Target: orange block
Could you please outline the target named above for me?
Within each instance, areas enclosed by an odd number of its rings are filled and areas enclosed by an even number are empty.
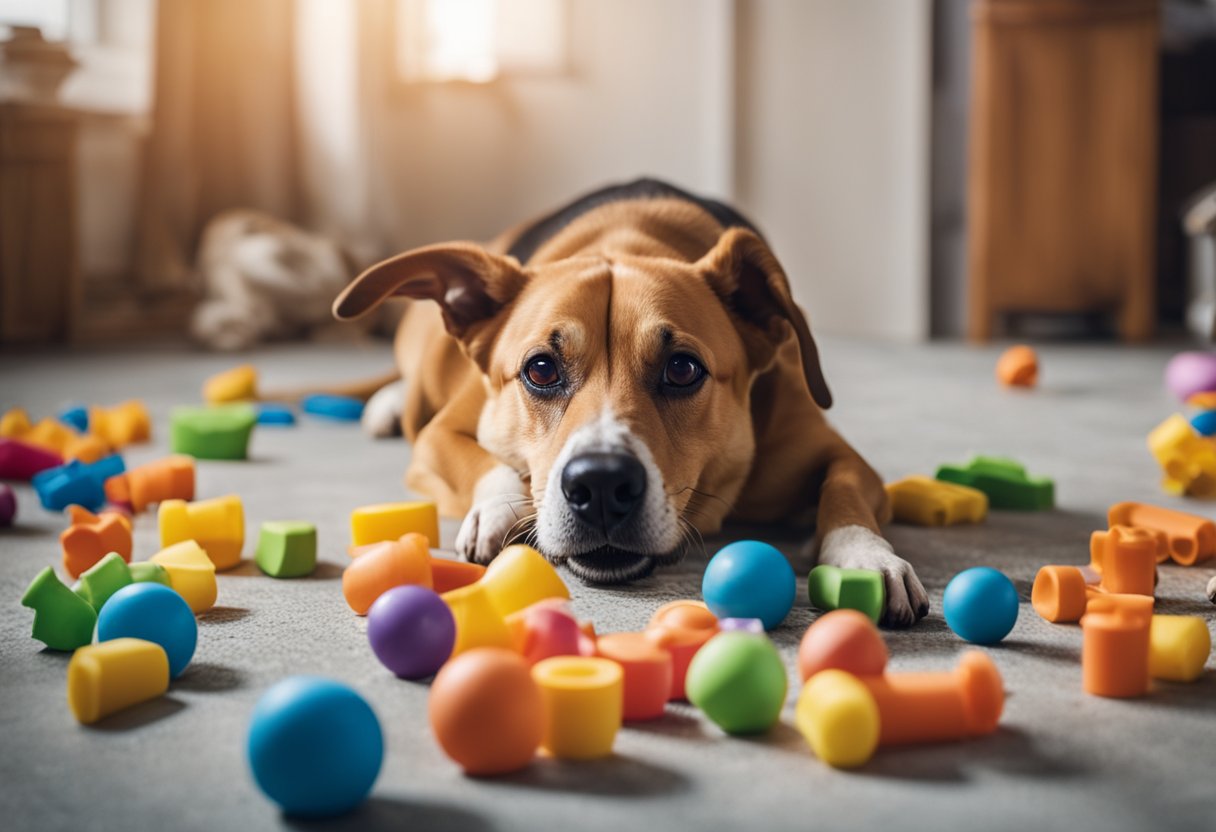
[[[1145,695],[1149,687],[1150,632],[1152,619],[1153,599],[1142,595],[1110,595],[1092,598],[1086,613],[1081,619],[1083,634],[1082,657],[1082,677],[1084,690],[1093,695],[1122,698]]]
[[[644,634],[651,644],[665,650],[672,656],[673,670],[670,700],[685,700],[685,679],[689,665],[697,652],[708,640],[718,633],[717,619],[701,601],[681,600],[662,605],[653,615]]]
[[[112,551],[118,553],[124,561],[130,562],[132,551],[132,533],[130,521],[124,515],[114,512],[107,512],[97,515],[77,505],[70,505],[68,509],[72,525],[60,534],[64,570],[74,579]]]
[[[1032,606],[1041,617],[1052,623],[1076,623],[1085,613],[1091,588],[1087,583],[1083,572],[1077,566],[1049,565],[1040,568],[1035,577],[1031,596]]]
[[[434,590],[440,594],[469,585],[479,580],[485,573],[486,567],[475,563],[441,558],[431,557],[430,561]]]
[[[76,436],[64,446],[63,455],[66,460],[78,460],[85,463],[95,462],[110,453],[109,447],[99,438],[91,434]]]
[[[1006,386],[1027,387],[1034,387],[1037,381],[1038,367],[1037,355],[1034,349],[1025,345],[1019,345],[1010,348],[1001,355],[996,366],[996,377],[1001,384]]]
[[[1159,535],[1150,529],[1116,525],[1106,531],[1095,531],[1091,536],[1091,559],[1090,568],[1100,576],[1100,586],[1105,592],[1127,594],[1154,595],[1156,580],[1156,569]]]
[[[192,456],[176,455],[143,465],[107,479],[104,486],[107,499],[113,503],[130,505],[133,511],[141,512],[150,505],[172,499],[192,501],[195,493],[195,464]]]
[[[65,455],[65,450],[79,435],[76,431],[59,421],[48,417],[35,424],[21,436],[17,438],[27,443]]]
[[[1175,510],[1134,502],[1124,502],[1112,505],[1108,512],[1109,526],[1123,525],[1140,527],[1163,533],[1166,541],[1166,549],[1158,552],[1158,562],[1170,557],[1179,564],[1189,566],[1206,560],[1216,555],[1216,524],[1204,517]]]
[[[671,653],[654,644],[644,633],[616,633],[601,636],[596,643],[597,655],[615,662],[622,667],[624,678],[624,696],[623,719],[627,721],[644,721],[664,716],[666,704],[671,695],[674,669]]]
[[[1003,681],[994,663],[984,652],[974,650],[964,653],[954,671],[939,673],[900,673],[858,677],[874,697],[880,713],[880,745],[892,745],[960,739],[992,733],[997,727],[1004,705]]]
[[[374,545],[355,559],[343,573],[343,594],[350,607],[359,615],[364,615],[379,596],[393,587],[409,584],[433,588],[427,537],[421,534],[410,533],[395,541],[387,541]]]

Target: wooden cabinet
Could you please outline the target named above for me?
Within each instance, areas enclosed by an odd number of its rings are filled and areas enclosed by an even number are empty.
[[[1157,0],[975,0],[973,7],[973,81],[969,136],[968,229],[969,336],[980,341],[989,338],[1000,313],[1108,313],[1115,317],[1121,336],[1130,341],[1149,337],[1154,326],[1154,238],[1157,149],[1157,86],[1159,7]]]

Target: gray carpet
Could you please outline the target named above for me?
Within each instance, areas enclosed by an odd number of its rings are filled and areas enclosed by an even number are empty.
[[[466,780],[442,754],[427,730],[425,686],[396,680],[375,661],[365,643],[364,622],[349,612],[339,590],[352,507],[401,497],[407,447],[398,441],[373,443],[352,427],[306,421],[298,429],[258,429],[248,463],[200,463],[199,495],[241,494],[252,538],[260,520],[303,518],[318,525],[323,561],[313,578],[279,582],[263,576],[249,563],[220,578],[219,607],[202,617],[196,661],[165,698],[86,729],[73,722],[64,701],[65,655],[45,652],[29,636],[30,614],[17,601],[35,571],[57,561],[61,519],[40,510],[29,488],[19,488],[20,524],[0,537],[0,827],[13,830],[277,829],[283,826],[424,829],[841,829],[845,828],[1000,829],[1052,828],[1122,830],[1211,828],[1216,812],[1216,673],[1193,685],[1160,684],[1143,701],[1109,701],[1080,691],[1079,629],[1042,623],[1025,600],[1039,564],[1085,562],[1088,537],[1112,502],[1138,498],[1214,514],[1213,508],[1163,497],[1143,438],[1174,406],[1160,387],[1167,350],[1064,346],[1043,349],[1043,387],[1032,395],[1000,391],[991,379],[996,350],[946,345],[900,348],[827,339],[824,366],[838,403],[831,417],[886,478],[894,478],[982,452],[1008,454],[1056,480],[1059,509],[1038,515],[996,512],[980,527],[930,530],[894,526],[889,532],[899,551],[916,565],[934,601],[931,616],[909,631],[887,634],[895,669],[948,669],[965,647],[942,622],[939,604],[945,582],[964,567],[987,563],[1015,579],[1024,602],[1015,632],[991,653],[1004,675],[1009,703],[998,734],[962,743],[882,751],[859,772],[835,772],[813,759],[792,726],[792,707],[772,734],[759,739],[728,739],[688,707],[674,707],[663,721],[622,731],[612,759],[579,765],[540,761],[524,773],[498,780]],[[253,785],[243,754],[248,717],[259,694],[279,677],[298,673],[324,674],[349,682],[371,701],[387,733],[387,759],[371,800],[356,814],[330,825],[284,819]],[[8,354],[0,357],[0,408],[23,405],[39,416],[69,401],[106,402],[142,396],[154,412],[157,436],[127,455],[131,465],[165,454],[168,408],[197,399],[201,381],[234,360],[167,347],[159,349]],[[657,604],[698,594],[701,558],[625,589],[593,590],[572,583],[577,611],[605,631],[640,629]],[[268,384],[290,385],[373,375],[389,364],[387,346],[270,348],[251,356]],[[1212,568],[1162,568],[1159,610],[1215,617],[1202,592]],[[774,636],[791,667],[796,642],[812,617],[801,594],[798,606]],[[145,558],[156,550],[155,521],[143,516],[136,527],[136,557]],[[800,540],[791,532],[732,530],[730,536],[762,535],[793,553]],[[457,525],[447,522],[443,533],[450,544]]]

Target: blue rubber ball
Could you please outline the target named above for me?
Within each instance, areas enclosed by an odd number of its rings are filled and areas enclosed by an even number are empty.
[[[304,398],[301,403],[302,409],[309,414],[338,421],[358,421],[362,416],[364,405],[363,401],[351,397],[327,394],[314,394]]]
[[[297,676],[284,679],[268,689],[255,706],[248,735],[248,756],[254,778],[263,792],[289,815],[320,817],[346,813],[360,804],[371,790],[381,768],[384,748],[380,723],[370,706],[356,691],[339,682],[319,677]]]
[[[749,540],[732,543],[719,550],[710,561],[705,570],[702,586],[703,599],[711,611],[719,618],[759,618],[766,630],[771,630],[782,622],[792,607],[796,595],[795,576],[792,568],[782,553],[767,543]]]
[[[1017,591],[1011,580],[998,570],[988,567],[974,567],[957,574],[947,585],[942,602],[944,616],[950,629],[967,641],[978,644],[994,644],[1002,640],[1013,628],[1017,620],[1019,607]]]
[[[1201,435],[1206,437],[1216,435],[1216,410],[1206,410],[1198,413],[1192,417],[1191,422],[1192,427]]]
[[[97,618],[98,642],[127,637],[142,639],[158,644],[164,649],[168,659],[170,678],[176,678],[186,669],[196,650],[198,627],[194,613],[181,595],[166,585],[150,582],[129,584],[114,593],[104,604]]]

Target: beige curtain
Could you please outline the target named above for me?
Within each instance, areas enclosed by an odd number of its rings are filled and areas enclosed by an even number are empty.
[[[258,208],[292,221],[302,215],[295,91],[295,0],[160,0],[158,7],[152,130],[143,171],[137,270],[143,289],[171,291],[189,287],[195,247],[204,224],[219,211],[237,207]]]

